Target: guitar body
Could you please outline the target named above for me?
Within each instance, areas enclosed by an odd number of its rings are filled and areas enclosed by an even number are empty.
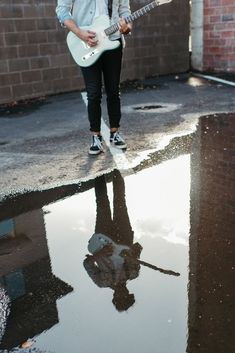
[[[95,19],[91,26],[84,27],[80,27],[84,30],[90,30],[96,32],[96,36],[98,40],[98,44],[96,46],[92,47],[89,46],[72,32],[70,31],[67,36],[67,44],[75,62],[82,67],[86,67],[90,66],[96,62],[103,52],[117,48],[120,44],[120,42],[116,40],[115,41],[111,41],[104,31],[110,24],[109,16],[103,15]]]
[[[75,61],[79,66],[83,67],[87,67],[93,65],[105,51],[110,50],[117,48],[121,43],[117,40],[112,41],[109,39],[109,35],[114,33],[119,30],[118,22],[110,27],[110,22],[109,17],[105,15],[101,15],[93,21],[92,25],[85,27],[80,27],[85,30],[90,30],[96,33],[98,44],[93,47],[88,46],[85,42],[78,38],[71,30],[67,36],[67,43],[70,51]],[[125,17],[126,24],[133,21],[147,13],[151,10],[158,6],[171,2],[173,0],[155,0],[138,10],[129,16]]]

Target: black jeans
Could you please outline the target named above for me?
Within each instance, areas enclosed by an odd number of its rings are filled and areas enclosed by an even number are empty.
[[[108,111],[110,128],[118,128],[120,125],[121,114],[120,101],[120,80],[122,57],[122,44],[118,48],[104,52],[98,60],[91,67],[81,67],[82,72],[84,79],[87,93],[88,103],[88,116],[90,124],[90,130],[94,132],[99,132],[101,129],[101,109],[102,87],[102,74],[104,79],[104,83],[107,99],[107,109]]]
[[[130,222],[125,198],[125,187],[123,178],[118,170],[114,170],[113,175],[113,216],[111,213],[110,204],[108,196],[107,189],[106,180],[104,175],[100,176],[95,179],[96,210],[96,218],[95,233],[101,233],[106,235],[112,239],[116,243],[129,246],[133,245],[134,235]]]

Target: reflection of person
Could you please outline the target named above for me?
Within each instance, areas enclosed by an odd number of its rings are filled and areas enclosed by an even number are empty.
[[[113,289],[113,303],[118,311],[126,310],[135,303],[134,295],[129,293],[127,286],[127,281],[135,278],[139,276],[140,265],[138,259],[142,250],[140,243],[133,243],[133,234],[128,215],[125,200],[125,192],[124,181],[119,171],[115,170],[113,174],[113,216],[112,218],[107,191],[105,176],[100,176],[95,179],[95,189],[97,208],[97,212],[95,232],[89,241],[88,249],[92,255],[88,255],[84,261],[84,266],[92,280],[100,287],[109,287]]]
[[[119,41],[121,45],[115,49],[105,51],[95,63],[88,67],[81,68],[85,83],[88,101],[88,115],[90,123],[90,130],[92,133],[92,144],[88,153],[96,155],[103,151],[101,131],[101,107],[102,85],[102,74],[104,78],[104,82],[107,98],[107,105],[110,127],[110,141],[117,147],[122,149],[126,148],[126,143],[120,135],[119,131],[121,115],[120,102],[120,90],[119,92],[123,41],[123,34],[128,34],[131,30],[131,23],[127,24],[123,18],[130,15],[129,0],[58,0],[57,3],[56,13],[61,23],[62,23],[90,47],[95,47],[98,43],[95,30],[83,30],[80,26],[90,26],[95,19],[102,15],[106,15],[110,17],[110,24],[119,23],[119,30],[109,37],[109,39]]]

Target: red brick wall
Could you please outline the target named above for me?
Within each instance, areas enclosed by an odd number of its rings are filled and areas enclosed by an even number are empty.
[[[235,0],[204,0],[204,70],[210,71],[216,71],[235,72]]]
[[[55,11],[56,0],[1,0],[0,5],[0,104],[17,100],[79,89],[85,87],[79,69],[71,58],[65,43],[66,29],[62,29],[56,18]],[[189,20],[189,9],[188,0],[175,0],[171,3],[154,10],[150,14],[139,19],[134,28],[132,36],[127,39],[127,47],[125,51],[122,80],[142,78],[148,76],[186,71],[189,67],[188,52]],[[151,0],[131,0],[132,11],[147,4]]]

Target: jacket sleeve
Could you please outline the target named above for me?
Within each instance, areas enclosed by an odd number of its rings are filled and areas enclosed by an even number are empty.
[[[62,24],[63,24],[65,20],[69,19],[73,19],[72,18],[71,12],[73,4],[74,1],[72,0],[57,0],[57,2],[56,13],[58,18],[61,23]]]
[[[130,4],[129,0],[119,0],[119,17],[126,17],[130,15],[131,13],[130,8]]]

